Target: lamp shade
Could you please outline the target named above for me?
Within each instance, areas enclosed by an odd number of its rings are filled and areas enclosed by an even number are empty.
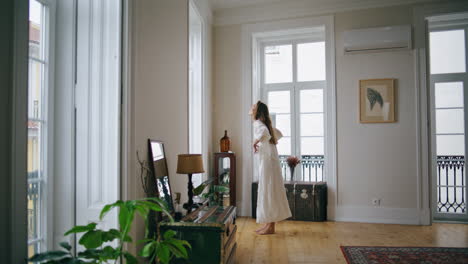
[[[179,154],[178,156],[177,169],[177,173],[182,174],[190,174],[201,173],[205,172],[203,166],[202,154]]]

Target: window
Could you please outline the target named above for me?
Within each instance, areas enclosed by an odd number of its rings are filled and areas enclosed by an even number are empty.
[[[189,149],[190,153],[205,154],[204,152],[203,145],[205,141],[203,137],[204,122],[203,119],[203,70],[203,37],[202,30],[203,26],[202,19],[193,3],[190,1],[189,16],[190,25],[189,23]],[[194,185],[197,186],[202,182],[202,174],[196,174],[193,178]],[[206,155],[203,155],[205,166],[206,168]]]
[[[468,26],[464,20],[452,20],[454,21],[429,22],[429,49],[431,100],[432,126],[432,149],[434,177],[433,183],[434,211],[434,219],[441,220],[467,220],[466,199],[467,189],[466,180],[466,157],[465,153],[466,147],[465,119],[467,111],[464,99],[466,95],[465,89],[468,85],[467,58],[468,47],[466,41],[468,37]]]
[[[30,1],[29,28],[29,62],[28,95],[28,134],[27,151],[28,191],[27,195],[28,201],[27,207],[28,223],[28,257],[46,249],[47,230],[46,227],[46,216],[48,209],[46,205],[48,187],[47,181],[50,177],[50,170],[49,166],[50,152],[48,146],[50,142],[49,135],[50,114],[49,109],[51,103],[48,99],[51,92],[50,70],[48,46],[51,32],[49,27],[50,15],[49,2],[32,0]]]
[[[325,94],[326,82],[325,43],[323,39],[312,38],[307,40],[273,41],[264,43],[262,53],[263,71],[261,93],[262,100],[266,101],[269,107],[273,124],[283,133],[284,137],[279,141],[277,146],[283,171],[284,180],[291,180],[291,176],[286,163],[286,158],[291,155],[298,156],[302,161],[300,170],[296,169],[294,179],[306,181],[321,181],[325,179],[323,174],[325,155]]]

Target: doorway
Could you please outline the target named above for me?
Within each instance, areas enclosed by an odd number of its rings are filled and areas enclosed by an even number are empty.
[[[455,222],[468,222],[468,215],[466,206],[467,196],[467,178],[465,160],[467,149],[466,129],[468,124],[467,113],[468,95],[468,65],[468,13],[463,14],[447,15],[428,18],[429,75],[431,120],[432,198],[431,208],[434,221]]]

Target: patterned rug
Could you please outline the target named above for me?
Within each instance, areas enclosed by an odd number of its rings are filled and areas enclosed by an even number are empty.
[[[432,247],[376,247],[354,246],[341,246],[341,249],[346,259],[348,264],[468,264],[468,248],[454,248]]]

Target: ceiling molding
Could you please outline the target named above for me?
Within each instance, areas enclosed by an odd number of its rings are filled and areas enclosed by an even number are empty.
[[[291,1],[289,0],[210,0],[212,6],[214,10],[224,9],[229,8],[236,8],[249,6],[261,4],[268,4],[276,2],[287,1]]]
[[[444,0],[356,0],[292,0],[285,2],[286,1],[254,5],[243,7],[219,9],[214,12],[214,25],[217,26],[254,23],[266,21],[312,16],[330,14],[348,11],[367,9],[392,6],[434,2],[444,2]]]

